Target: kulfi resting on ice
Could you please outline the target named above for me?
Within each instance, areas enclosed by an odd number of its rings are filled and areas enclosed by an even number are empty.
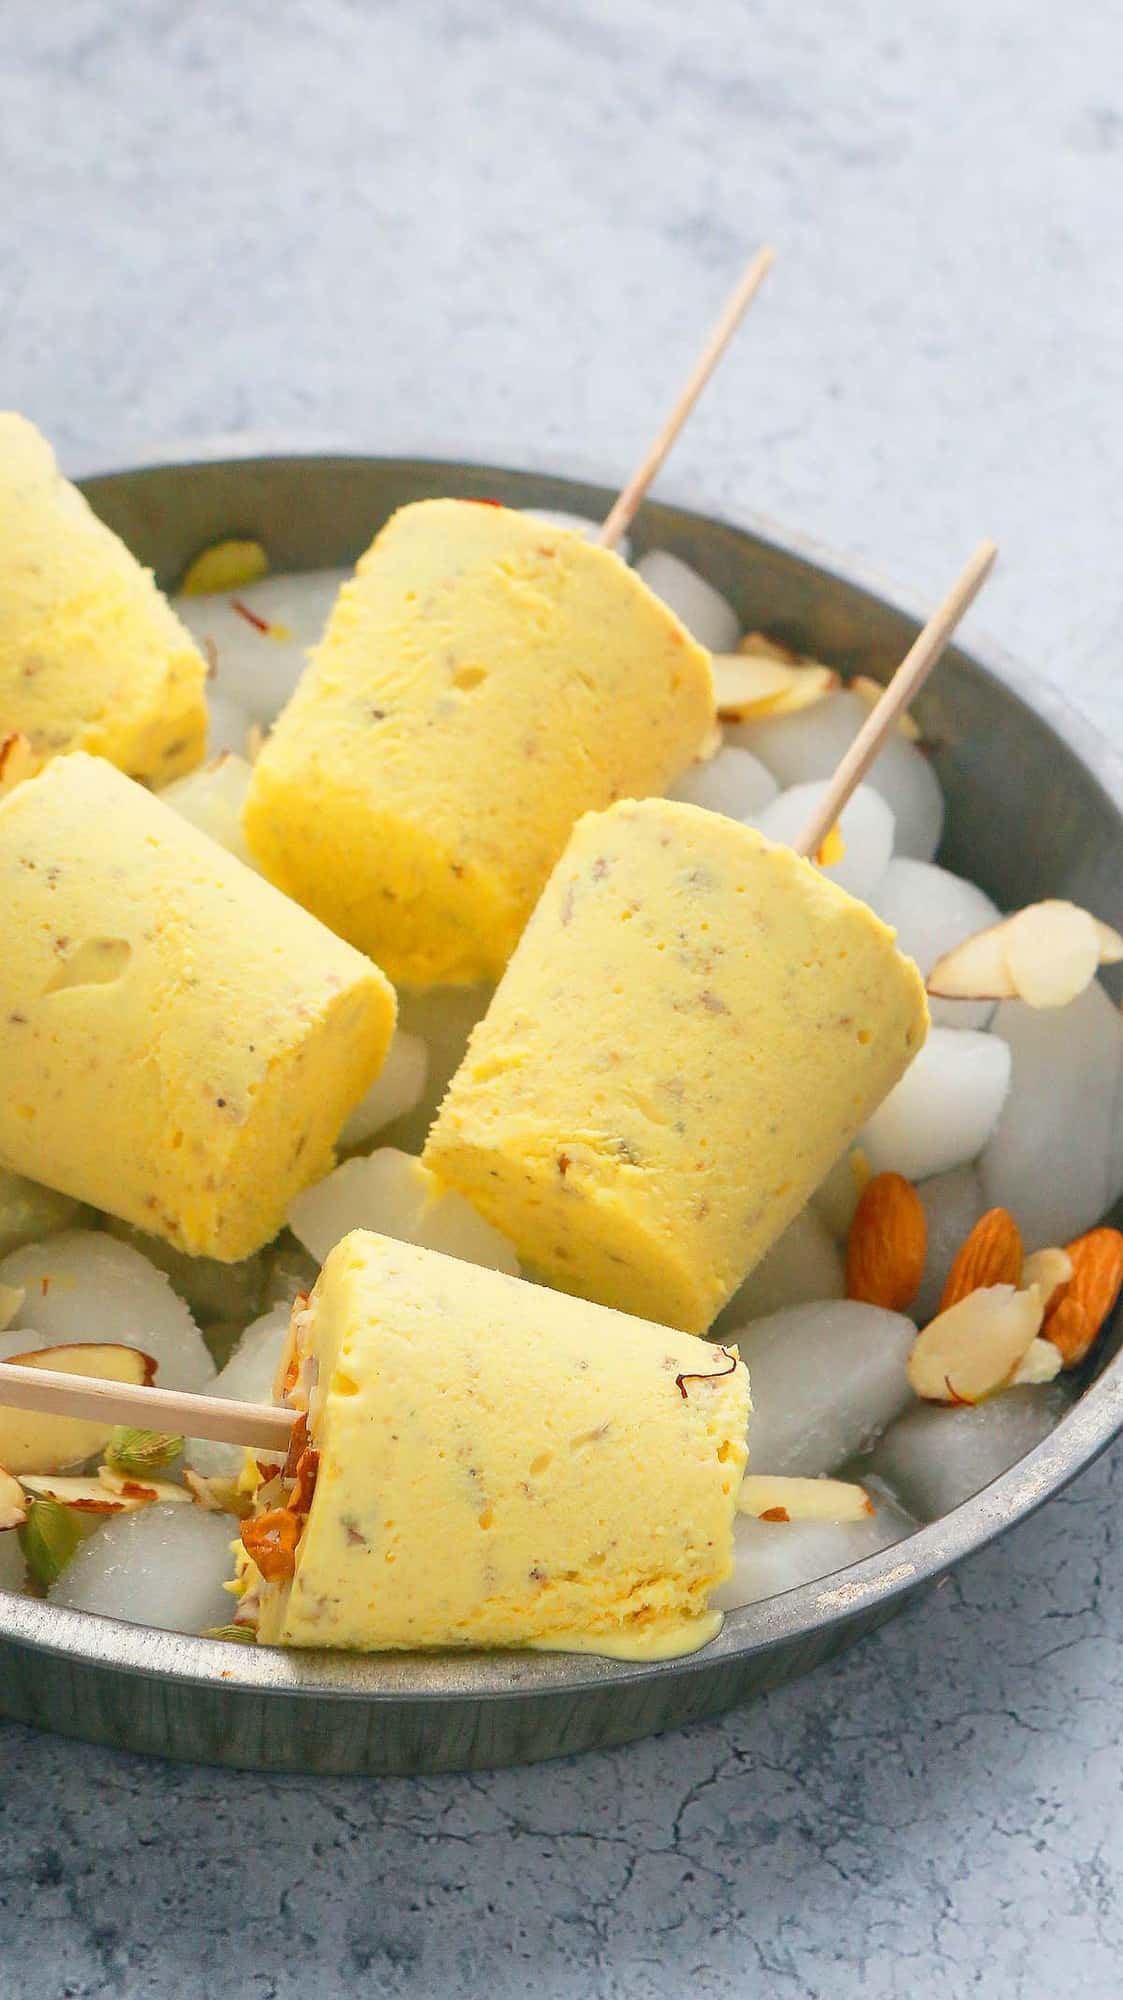
[[[148,573],[59,471],[50,447],[34,427],[16,414],[0,412],[0,734],[23,733],[39,761],[76,748],[103,756],[134,777],[156,788],[194,767],[204,755],[207,724],[204,659]]]
[[[103,1209],[192,1253],[235,1261],[275,1235],[293,1195],[328,1170],[340,1125],[380,1070],[396,1019],[394,995],[380,971],[146,791],[104,762],[79,753],[55,760],[0,801],[0,908],[5,919],[0,978],[0,1165]]]
[[[403,507],[384,527],[341,592],[324,638],[256,763],[244,820],[250,848],[266,875],[383,966],[392,979],[412,984],[465,983],[499,975],[578,816],[622,796],[660,792],[693,758],[713,721],[710,661],[673,615],[613,553],[511,510],[477,502],[434,500]]]
[[[924,986],[915,965],[896,951],[892,930],[808,863],[740,823],[682,803],[624,802],[580,821],[443,1101],[424,1154],[425,1162],[513,1241],[522,1260],[561,1289],[688,1330],[701,1332],[794,1216],[921,1047],[928,1027]]]
[[[255,1564],[240,1617],[257,1616],[258,1637],[267,1643],[362,1650],[523,1646],[656,1660],[693,1650],[714,1636],[722,1617],[708,1608],[709,1593],[731,1570],[734,1509],[745,1463],[750,1383],[732,1351],[365,1231],[355,1231],[332,1250],[306,1309],[294,1316],[299,1374],[293,1400],[307,1409],[307,1435],[289,1455],[296,1486],[271,1479],[242,1535]]]

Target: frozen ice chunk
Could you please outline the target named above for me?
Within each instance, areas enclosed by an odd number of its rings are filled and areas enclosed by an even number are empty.
[[[242,830],[242,811],[253,769],[247,759],[233,750],[227,750],[192,772],[172,783],[160,792],[161,801],[248,866],[255,867]]]
[[[870,711],[859,695],[841,689],[799,712],[725,727],[725,739],[753,752],[785,787],[831,775]],[[864,781],[881,795],[894,813],[896,854],[930,861],[939,844],[944,818],[943,794],[930,762],[911,742],[891,734]]]
[[[273,1382],[286,1344],[291,1312],[286,1304],[275,1308],[246,1328],[225,1366],[212,1383],[207,1393],[237,1401],[268,1403],[272,1401]],[[188,1440],[185,1452],[187,1462],[204,1475],[234,1477],[240,1469],[245,1455],[241,1447],[210,1440]]]
[[[230,1264],[206,1257],[193,1257],[160,1239],[149,1236],[116,1218],[106,1218],[106,1230],[119,1240],[132,1245],[146,1260],[164,1272],[201,1327],[217,1322],[245,1323],[257,1314],[266,1280],[267,1260],[265,1252],[258,1252]]]
[[[732,1575],[712,1593],[711,1604],[726,1611],[757,1602],[833,1574],[901,1540],[912,1531],[916,1523],[888,1498],[875,1494],[876,1514],[857,1522],[839,1523],[805,1521],[769,1522],[738,1516],[734,1528],[734,1567]]]
[[[1008,1048],[1013,1064],[1011,1088],[998,1125],[979,1163],[987,1206],[1006,1205],[1020,1224],[1027,1251],[1066,1241],[1097,1223],[1119,1195],[1119,1135],[1123,1120],[1123,1020],[1103,987],[1096,981],[1076,1001],[1061,1009],[1035,1010],[1019,1000],[1000,1004],[990,1039]]]
[[[288,1220],[297,1237],[321,1264],[338,1241],[353,1229],[364,1228],[488,1268],[518,1275],[518,1262],[511,1244],[458,1194],[444,1188],[420,1161],[393,1148],[382,1148],[365,1158],[352,1158],[295,1199]]]
[[[709,760],[691,764],[668,791],[668,797],[737,819],[749,819],[759,814],[777,795],[779,789],[775,779],[762,763],[749,752],[734,746],[724,746]]]
[[[915,960],[926,978],[937,960],[967,937],[1000,921],[1001,912],[977,885],[933,864],[902,857],[893,859],[869,900],[876,913],[897,931],[899,949]],[[961,1028],[984,1028],[994,1013],[994,1002],[932,999],[929,1004],[933,1024]]]
[[[110,1519],[84,1542],[49,1593],[50,1601],[66,1608],[94,1613],[164,1630],[196,1633],[231,1620],[233,1600],[222,1586],[233,1574],[232,1542],[236,1539],[237,1522],[194,1505],[156,1505]]]
[[[43,1346],[74,1342],[118,1342],[141,1349],[157,1361],[157,1386],[195,1391],[208,1389],[215,1372],[208,1350],[186,1304],[175,1293],[167,1277],[130,1245],[93,1231],[73,1231],[18,1250],[0,1263],[0,1283],[24,1289],[26,1296],[19,1315],[23,1326],[34,1330]]]
[[[993,1035],[971,1030],[933,1028],[923,1048],[866,1126],[861,1141],[874,1173],[893,1170],[916,1182],[976,1159],[995,1129],[1010,1082],[1010,1053],[1004,1041]]]
[[[208,715],[207,758],[212,762],[223,754],[232,754],[241,758],[245,756],[251,718],[248,712],[210,683],[206,691]]]
[[[918,1402],[890,1428],[877,1446],[870,1466],[921,1520],[936,1520],[993,1481],[1049,1435],[1069,1404],[1068,1393],[1058,1384],[1007,1389],[972,1408]]]
[[[839,1300],[793,1307],[749,1324],[734,1337],[749,1371],[753,1410],[749,1427],[750,1466],[754,1472],[816,1476],[833,1472],[897,1417],[912,1398],[905,1366],[917,1329],[905,1316],[855,1301]]]
[[[713,1332],[719,1335],[725,1327],[742,1327],[748,1322],[800,1304],[842,1298],[845,1294],[845,1280],[841,1256],[827,1225],[810,1206],[800,1213],[742,1284],[717,1319]]]
[[[382,1070],[364,1097],[350,1114],[339,1135],[338,1145],[344,1150],[359,1147],[389,1124],[413,1111],[424,1097],[428,1067],[428,1052],[425,1041],[398,1028],[393,1038]]]
[[[852,1148],[842,1154],[811,1198],[811,1207],[824,1223],[834,1242],[845,1247],[862,1189],[868,1176],[860,1149]]]
[[[648,588],[672,610],[699,643],[713,653],[727,653],[735,650],[741,633],[740,622],[731,605],[710,583],[679,558],[667,551],[653,549],[640,557],[635,567]]]
[[[910,1310],[921,1325],[938,1313],[942,1293],[953,1259],[985,1209],[980,1177],[975,1166],[965,1165],[933,1176],[920,1184],[917,1191],[925,1211],[928,1230],[926,1259],[923,1280]]]
[[[208,753],[227,748],[244,755],[248,723],[271,724],[290,697],[304,667],[307,649],[319,641],[341,584],[349,578],[349,570],[270,576],[236,591],[177,598],[176,610],[214,661],[215,675],[206,688],[213,721]],[[269,627],[263,633],[255,619]]]
[[[894,824],[892,812],[877,792],[864,783],[855,790],[838,822],[845,850],[842,859],[825,867],[823,873],[853,895],[868,902],[888,867],[893,850]],[[753,824],[772,839],[790,846],[801,836],[826,787],[819,781],[793,785],[763,810],[751,816]]]

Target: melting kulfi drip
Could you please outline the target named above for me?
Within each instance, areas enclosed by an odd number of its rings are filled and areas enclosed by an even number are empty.
[[[256,860],[271,879],[405,983],[466,982],[499,975],[577,816],[623,795],[659,791],[689,763],[713,722],[713,691],[708,657],[666,607],[610,552],[505,508],[439,499],[402,508],[383,529],[340,594],[323,640],[256,763],[245,814],[246,835]]]
[[[30,423],[13,414],[0,412],[0,731],[22,731],[39,760],[76,748],[99,754],[142,781],[158,787],[194,767],[203,757],[206,733],[204,658],[148,573],[59,472],[51,448]]]
[[[260,1638],[268,1643],[360,1649],[526,1646],[644,1659],[670,1657],[708,1642],[721,1623],[708,1606],[709,1592],[731,1571],[733,1513],[746,1458],[748,1379],[743,1366],[697,1340],[366,1232],[354,1232],[332,1251],[300,1324],[301,1359],[316,1362],[307,1420],[317,1460],[315,1487],[288,1583],[256,1579]]]
[[[921,1046],[928,1026],[924,987],[914,964],[895,950],[892,930],[808,864],[739,823],[681,803],[626,802],[580,821],[442,1104],[423,1157],[515,1243],[521,1259],[559,1288],[692,1331],[702,1331],[806,1200]]]

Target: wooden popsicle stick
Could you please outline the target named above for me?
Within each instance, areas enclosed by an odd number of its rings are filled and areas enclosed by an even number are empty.
[[[712,331],[671,412],[645,456],[621,492],[601,528],[598,540],[604,546],[613,548],[632,521],[650,487],[774,261],[775,251],[769,246],[762,247],[752,259]]]
[[[807,859],[815,855],[837,821],[845,805],[870,768],[899,717],[915,697],[934,668],[961,619],[978,594],[994,564],[998,551],[995,542],[981,541],[952,589],[925,625],[837,767],[817,807],[795,845],[795,851]]]
[[[0,1405],[111,1425],[117,1424],[247,1446],[286,1452],[296,1414],[292,1410],[149,1386],[116,1383],[69,1373],[5,1362],[0,1364]]]

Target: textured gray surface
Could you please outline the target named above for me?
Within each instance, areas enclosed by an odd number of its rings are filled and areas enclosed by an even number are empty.
[[[759,509],[934,589],[984,530],[1004,544],[982,623],[1068,689],[1106,731],[1123,736],[1123,595],[1116,543],[1123,269],[1115,252],[1123,163],[1123,25],[1096,1],[995,0],[921,5],[652,0],[413,0],[413,5],[79,0],[39,10],[0,0],[8,58],[0,75],[2,402],[26,409],[84,466],[165,437],[270,430],[381,445],[628,465],[748,245],[767,233],[784,252],[766,297],[682,444],[666,483]],[[1115,1551],[1120,1456],[845,1661],[721,1723],[598,1759],[474,1779],[312,1784],[172,1770],[7,1730],[0,1787],[0,1979],[15,2000],[375,1993],[584,1996],[987,1996],[1025,2000],[1073,1987],[1096,2000],[1118,1993],[1123,1914],[1118,1877],[1123,1590]]]

